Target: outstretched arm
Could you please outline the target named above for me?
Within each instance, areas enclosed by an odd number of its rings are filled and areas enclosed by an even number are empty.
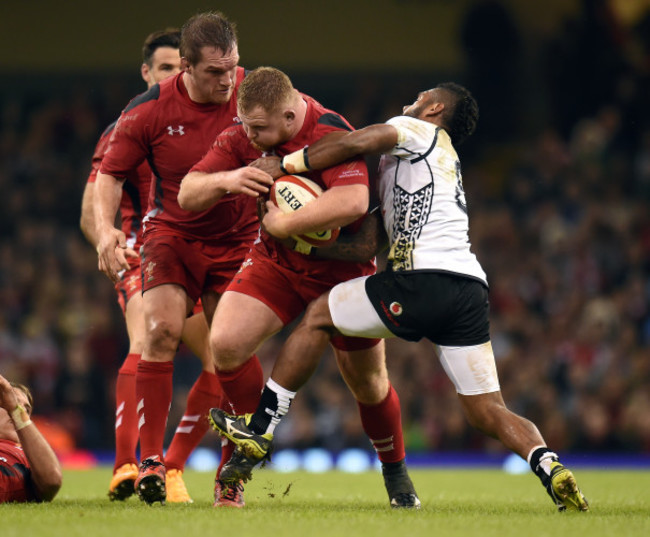
[[[386,124],[375,124],[359,130],[350,132],[337,132],[326,135],[308,147],[287,155],[281,159],[274,156],[261,158],[251,163],[250,166],[263,170],[275,178],[288,174],[297,174],[312,170],[319,170],[338,164],[355,156],[368,154],[388,152],[398,143],[398,132],[393,126]]]
[[[0,375],[0,405],[11,417],[21,446],[30,465],[32,482],[36,490],[38,498],[43,501],[52,501],[62,486],[62,474],[60,464],[54,452],[43,436],[30,419],[30,409],[20,405],[13,387],[5,378]]]
[[[375,124],[356,131],[349,132],[342,136],[332,136],[324,137],[305,149],[297,151],[284,157],[281,162],[283,168],[289,173],[302,173],[312,169],[323,169],[342,162],[358,155],[372,154],[387,152],[398,144],[398,132],[396,128],[387,124]]]

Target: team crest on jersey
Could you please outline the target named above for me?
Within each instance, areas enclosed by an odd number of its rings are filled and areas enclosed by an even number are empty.
[[[397,302],[392,302],[389,307],[390,312],[395,316],[400,316],[403,312],[403,308],[401,304]]]
[[[147,272],[147,282],[151,282],[154,278],[154,276],[153,272],[156,265],[156,263],[150,261],[145,269],[146,274]]]
[[[168,125],[167,127],[168,133],[170,136],[178,135],[182,136],[185,134],[183,125],[178,125],[175,129],[172,125]]]
[[[253,263],[252,259],[250,258],[249,258],[245,260],[240,267],[237,273],[239,274],[240,273],[244,271],[247,267],[252,265]]]

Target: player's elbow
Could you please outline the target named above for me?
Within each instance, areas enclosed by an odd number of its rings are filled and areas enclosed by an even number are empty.
[[[62,486],[63,478],[60,467],[52,468],[52,469],[42,476],[38,485],[38,495],[40,500],[48,502],[53,500],[58,493]]]
[[[181,184],[177,197],[178,205],[183,209],[189,211],[197,211],[202,209],[197,202],[196,197],[191,194],[191,189],[184,180]]]
[[[367,214],[369,206],[369,192],[367,187],[359,185],[354,188],[354,192],[350,192],[351,195],[346,197],[346,212],[349,217],[350,222],[355,221]]]

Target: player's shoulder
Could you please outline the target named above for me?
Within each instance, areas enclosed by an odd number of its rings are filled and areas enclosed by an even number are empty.
[[[350,131],[354,130],[347,120],[340,114],[332,110],[327,108],[315,99],[304,94],[303,97],[307,103],[308,107],[308,113],[312,116],[315,123],[320,127],[330,130],[343,130]]]

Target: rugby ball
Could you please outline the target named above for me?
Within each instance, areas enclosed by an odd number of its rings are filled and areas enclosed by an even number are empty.
[[[286,175],[276,179],[270,190],[270,199],[283,213],[290,213],[298,210],[314,200],[321,195],[323,191],[321,187],[315,182],[303,177],[295,175]],[[326,230],[293,236],[294,239],[304,242],[314,247],[325,246],[335,241],[338,237],[340,232],[340,227],[332,230]]]

